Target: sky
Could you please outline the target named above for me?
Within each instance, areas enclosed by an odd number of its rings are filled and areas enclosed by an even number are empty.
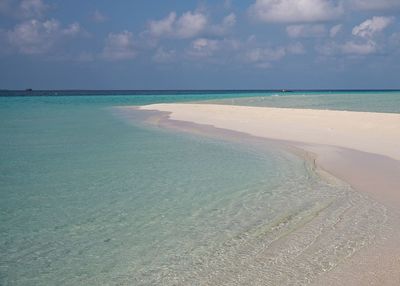
[[[67,0],[0,0],[0,89],[252,89],[400,89],[400,0],[179,0]]]

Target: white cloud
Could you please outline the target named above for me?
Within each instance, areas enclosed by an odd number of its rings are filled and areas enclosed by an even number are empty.
[[[192,47],[196,50],[204,50],[205,48],[211,50],[216,50],[218,46],[218,42],[217,40],[213,40],[202,38],[198,39],[197,39],[192,42]]]
[[[270,48],[256,48],[248,51],[245,55],[245,60],[249,63],[254,64],[259,67],[265,68],[271,66],[271,62],[281,60],[286,54],[286,52],[284,48],[278,48],[274,49]]]
[[[106,21],[107,19],[107,17],[98,10],[96,10],[92,13],[91,18],[91,20],[94,22],[98,23],[102,23]]]
[[[209,57],[213,55],[213,54],[221,48],[221,44],[220,41],[212,39],[200,38],[195,40],[191,43],[191,46],[187,53],[189,56],[199,58]]]
[[[198,38],[190,42],[189,48],[187,47],[184,54],[186,59],[202,61],[207,59],[208,62],[219,63],[223,63],[225,59],[232,60],[244,51],[244,47],[243,43],[235,39],[231,39],[227,38],[221,39],[216,38],[212,39],[208,38]]]
[[[161,36],[170,35],[173,31],[173,26],[176,20],[176,14],[175,12],[171,12],[166,18],[159,20],[150,21],[149,26],[149,31],[152,35],[157,37]]]
[[[250,50],[245,53],[245,61],[248,63],[252,64],[257,67],[262,68],[269,68],[272,66],[272,62],[275,62],[280,60],[284,58],[286,54],[286,52],[284,48],[255,48]]]
[[[0,13],[7,17],[21,19],[35,19],[42,18],[50,7],[50,5],[45,4],[43,0],[0,0]]]
[[[306,51],[302,43],[298,42],[296,43],[290,44],[286,49],[288,53],[292,54],[297,55],[305,54],[306,52]]]
[[[133,37],[132,33],[128,31],[124,31],[120,33],[110,33],[107,37],[105,46],[102,53],[102,57],[107,60],[125,60],[132,59],[136,57],[136,52],[134,48]]]
[[[229,14],[228,16],[224,17],[223,21],[222,26],[228,28],[233,27],[236,23],[236,15],[233,13]]]
[[[364,56],[372,54],[384,49],[385,47],[385,41],[378,41],[379,37],[376,36],[385,29],[394,21],[394,17],[379,17],[375,16],[354,27],[352,30],[353,39],[349,40],[342,44],[331,42],[317,49],[320,54],[329,56],[337,54],[344,54],[351,55]],[[331,36],[333,37],[338,33],[333,29],[338,26],[334,26],[331,30]]]
[[[197,12],[193,13],[189,11],[189,12],[184,13],[176,22],[176,26],[177,28],[176,33],[178,37],[183,38],[189,38],[197,35],[201,32],[203,31],[206,26],[208,21],[206,16],[204,14],[200,13]]]
[[[46,20],[47,21],[32,20],[26,21],[16,26],[14,29],[7,32],[8,41],[13,47],[17,48],[18,52],[25,54],[43,54],[48,52],[59,42],[65,37],[75,36],[81,31],[79,23],[74,23],[66,28],[62,28],[60,23],[56,19]]]
[[[342,24],[339,24],[334,26],[330,29],[329,34],[331,38],[337,37],[336,36],[342,29]]]
[[[167,37],[172,38],[188,39],[203,35],[207,35],[222,36],[229,32],[236,23],[236,14],[231,13],[223,18],[220,24],[211,24],[207,15],[199,11],[193,12],[189,11],[184,13],[179,17],[175,12],[171,12],[168,16],[162,19],[149,21],[148,30],[143,34],[149,34],[155,38]]]
[[[226,34],[229,30],[235,26],[236,22],[236,15],[233,13],[232,13],[223,18],[221,24],[212,26],[210,29],[211,32],[216,35],[221,35]]]
[[[316,51],[321,55],[326,56],[332,56],[339,53],[340,51],[340,45],[332,41],[330,41],[323,44],[324,45],[319,45],[315,47]]]
[[[286,31],[289,37],[294,38],[303,38],[316,37],[320,37],[325,36],[326,32],[326,29],[324,25],[319,24],[315,25],[303,24],[301,25],[293,25],[286,27]]]
[[[332,54],[339,53],[351,55],[364,56],[369,55],[375,53],[379,50],[384,49],[384,42],[378,42],[376,36],[380,32],[381,32],[393,22],[394,18],[392,17],[378,17],[376,16],[363,22],[359,25],[355,26],[352,30],[353,40],[350,40],[342,44],[331,45],[330,50],[325,50]]]
[[[81,32],[81,28],[79,23],[76,22],[69,25],[69,26],[62,31],[62,33],[66,35],[73,36],[79,34]]]
[[[250,6],[249,11],[251,16],[260,21],[266,22],[289,23],[311,22],[315,22],[331,20],[339,17],[343,12],[342,5],[334,5],[332,1],[326,0],[256,0],[256,2]]]
[[[189,11],[184,13],[178,18],[175,12],[171,12],[166,18],[160,20],[156,20],[150,21],[149,26],[149,31],[152,36],[159,37],[168,36],[166,37],[189,38],[193,37],[204,31],[208,23],[208,19],[203,13],[199,12],[193,12]]]
[[[294,42],[289,44],[285,46],[271,47],[254,47],[255,44],[257,46],[256,39],[252,39],[243,46],[241,48],[244,52],[242,60],[247,63],[262,68],[267,68],[272,67],[272,64],[281,60],[290,55],[298,56],[306,54],[306,50],[304,46],[301,42]]]
[[[174,59],[176,55],[176,51],[174,50],[165,50],[165,49],[161,47],[159,48],[158,48],[152,59],[153,59],[154,62],[161,63],[165,63],[172,62]]]
[[[375,42],[371,41],[369,41],[365,43],[357,43],[353,41],[349,41],[340,47],[341,51],[345,54],[362,55],[366,55],[374,53],[377,51],[377,46]]]
[[[359,25],[354,27],[352,31],[352,35],[368,39],[372,38],[375,34],[382,31],[393,22],[394,18],[392,17],[380,17],[374,16],[374,17],[365,21]]]
[[[324,56],[335,56],[339,55],[358,56],[366,56],[377,52],[379,47],[375,42],[371,40],[367,41],[358,41],[350,40],[344,43],[337,43],[333,41],[328,42],[321,46],[315,47],[318,53]]]
[[[44,13],[49,7],[41,0],[24,0],[22,1],[21,1],[19,6],[20,12],[24,17],[41,17]]]
[[[400,1],[398,0],[352,0],[353,7],[357,9],[366,10],[387,10],[396,8],[400,8]]]

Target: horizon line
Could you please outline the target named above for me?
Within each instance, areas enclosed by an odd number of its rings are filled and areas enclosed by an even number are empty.
[[[0,89],[0,92],[66,92],[87,91],[91,92],[102,91],[111,91],[134,92],[160,92],[165,91],[174,92],[178,91],[179,92],[194,92],[198,91],[202,92],[215,91],[250,91],[254,92],[261,91],[284,92],[309,91],[400,91],[400,88],[375,88],[371,89],[361,88],[348,88],[330,89],[326,88],[318,89],[308,89],[304,88],[298,89],[288,89],[284,88],[266,89],[34,89],[28,88],[30,89]]]

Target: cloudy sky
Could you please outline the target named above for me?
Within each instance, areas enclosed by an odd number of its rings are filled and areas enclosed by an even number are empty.
[[[21,89],[30,87],[36,89],[220,89],[329,88],[400,88],[400,0],[187,0],[86,0],[0,0],[0,89]]]

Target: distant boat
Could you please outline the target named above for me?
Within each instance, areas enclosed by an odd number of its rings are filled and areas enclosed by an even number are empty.
[[[31,92],[34,90],[30,88],[26,89],[24,89],[26,90],[24,91]]]

